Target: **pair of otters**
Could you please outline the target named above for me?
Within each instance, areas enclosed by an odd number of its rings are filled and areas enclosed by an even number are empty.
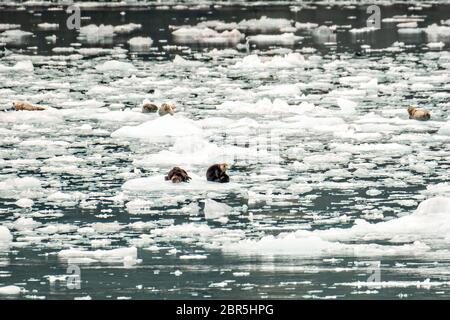
[[[227,168],[228,170],[228,165],[224,163],[221,164],[215,164],[209,167],[206,173],[207,180],[210,181],[222,183],[228,183],[230,179],[226,172]],[[165,177],[165,180],[169,180],[173,182],[173,183],[188,182],[191,180],[186,171],[178,167],[174,167]]]

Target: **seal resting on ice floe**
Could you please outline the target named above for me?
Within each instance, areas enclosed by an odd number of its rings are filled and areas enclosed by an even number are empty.
[[[164,103],[160,106],[158,112],[160,116],[165,116],[163,115],[169,114],[174,115],[174,113],[176,108],[174,104]]]
[[[32,105],[28,103],[18,102],[13,102],[13,106],[16,111],[40,111],[47,110],[47,108],[45,107]]]
[[[228,170],[228,165],[224,163],[220,164],[215,164],[209,167],[206,173],[207,180],[210,181],[224,183],[228,183],[230,179],[228,175],[226,173],[227,168]]]
[[[189,177],[186,171],[178,167],[173,167],[175,168],[171,169],[165,178],[165,180],[170,180],[174,183],[187,182],[192,178],[190,177]]]
[[[142,112],[145,113],[156,113],[158,111],[158,107],[154,104],[150,103],[145,103],[142,107]]]
[[[422,109],[417,108],[413,106],[409,106],[407,110],[409,114],[409,119],[413,119],[423,121],[429,120],[431,116],[429,111]]]

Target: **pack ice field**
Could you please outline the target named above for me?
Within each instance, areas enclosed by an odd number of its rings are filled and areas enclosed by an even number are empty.
[[[349,299],[450,298],[450,99],[450,5],[411,1],[406,4],[375,2],[379,11],[367,12],[368,4],[355,5],[352,1],[330,1],[299,4],[286,2],[116,3],[80,2],[69,10],[64,2],[0,2],[0,299],[240,299],[244,298]],[[368,24],[368,19],[375,14],[380,24]]]

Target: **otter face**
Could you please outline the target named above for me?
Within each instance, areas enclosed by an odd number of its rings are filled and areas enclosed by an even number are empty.
[[[222,172],[224,172],[228,169],[228,165],[225,163],[221,163],[223,164],[219,164],[219,168],[220,168]]]
[[[408,112],[411,116],[413,114],[416,109],[417,108],[413,106],[409,106],[407,109]]]
[[[164,114],[170,113],[168,114],[174,115],[175,109],[176,109],[175,105],[166,103],[165,103],[161,105],[161,109],[162,109]]]
[[[176,175],[172,177],[171,181],[174,183],[178,183],[182,182],[182,178],[179,176]]]

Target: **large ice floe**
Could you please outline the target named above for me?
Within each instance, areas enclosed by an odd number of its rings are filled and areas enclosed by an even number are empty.
[[[231,182],[224,184],[206,181],[206,176],[200,175],[190,172],[189,175],[192,179],[187,183],[173,183],[170,181],[165,181],[164,175],[157,175],[150,177],[133,179],[129,180],[123,184],[122,189],[126,191],[135,192],[192,192],[223,191],[227,191],[239,189],[239,184]]]
[[[177,116],[165,115],[165,116],[152,120],[146,122],[137,126],[125,126],[115,131],[110,135],[114,138],[133,139],[139,139],[153,141],[153,140],[160,141],[160,140],[186,136],[198,136],[202,134],[202,130],[191,119],[183,118]]]
[[[245,37],[242,33],[235,29],[230,31],[226,30],[222,32],[218,32],[214,30],[207,28],[187,27],[183,27],[176,30],[172,33],[174,40],[178,43],[191,43],[214,44],[235,44],[240,42]]]
[[[4,247],[9,245],[13,238],[8,228],[4,226],[0,226],[0,247]]]
[[[69,249],[63,250],[58,253],[58,257],[63,260],[67,261],[69,264],[74,263],[117,263],[124,264],[124,266],[130,265],[131,266],[137,263],[139,263],[139,259],[137,259],[137,250],[134,246],[129,248],[120,248],[108,250],[97,250],[91,251],[76,249]]]
[[[222,249],[224,252],[242,255],[288,255],[316,257],[321,256],[414,256],[430,257],[441,256],[449,257],[450,253],[448,249],[450,226],[450,198],[444,197],[436,197],[423,201],[412,214],[379,223],[370,223],[361,219],[357,219],[351,228],[334,228],[310,231],[304,230],[281,234],[277,236],[266,236],[258,240],[243,240],[236,243],[225,244]],[[373,241],[384,241],[386,244],[378,244]]]

